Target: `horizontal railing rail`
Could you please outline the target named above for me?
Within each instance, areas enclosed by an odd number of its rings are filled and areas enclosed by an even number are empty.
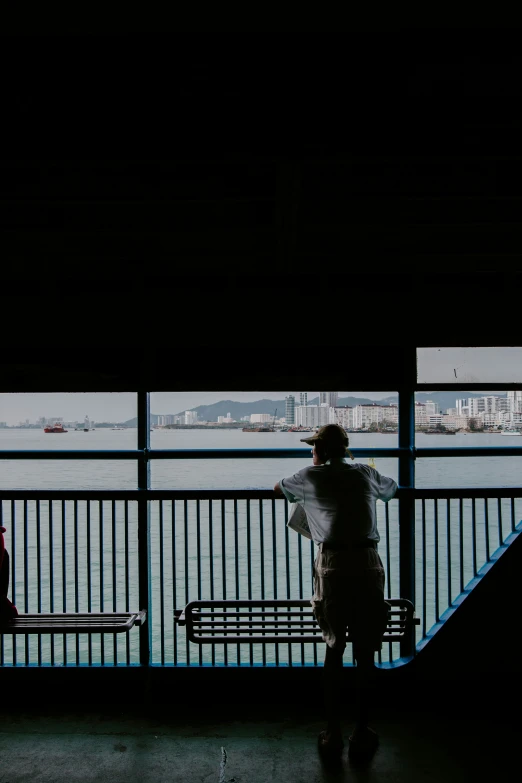
[[[193,459],[197,460],[218,459],[287,459],[303,458],[310,459],[310,447],[305,448],[271,449],[171,449],[97,450],[0,450],[0,460],[68,460],[101,460],[105,459],[116,460],[178,460]],[[355,458],[397,458],[403,455],[411,455],[413,459],[439,457],[510,456],[522,456],[522,446],[449,447],[420,448],[412,447],[369,448],[349,448]]]
[[[103,489],[81,490],[55,489],[44,490],[8,489],[0,489],[0,500],[108,500],[168,500],[183,499],[192,500],[203,499],[207,500],[218,499],[272,499],[276,497],[272,489],[239,489],[177,489],[119,490]],[[430,498],[475,498],[522,497],[522,487],[501,487],[453,488],[398,488],[395,499],[410,497],[415,499]]]

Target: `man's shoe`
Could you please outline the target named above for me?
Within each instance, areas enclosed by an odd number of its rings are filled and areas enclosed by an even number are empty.
[[[371,758],[375,752],[379,744],[379,739],[377,733],[368,727],[363,730],[355,730],[349,738],[349,756],[355,760],[361,760]]]
[[[321,753],[329,756],[340,755],[344,747],[344,743],[341,735],[332,735],[327,731],[321,731],[318,737],[318,748]]]

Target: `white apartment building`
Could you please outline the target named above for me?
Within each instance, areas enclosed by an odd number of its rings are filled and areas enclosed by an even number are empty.
[[[508,408],[511,413],[522,413],[522,390],[507,391]]]
[[[446,417],[439,413],[437,414],[427,414],[427,423],[428,427],[433,428],[438,428],[444,423],[443,421]]]
[[[415,402],[415,412],[414,414],[415,418],[414,422],[416,426],[420,427],[428,425],[428,416],[425,403]]]
[[[189,425],[196,424],[198,419],[198,415],[196,411],[185,411],[184,418],[184,423],[185,425]]]
[[[465,416],[456,414],[446,414],[442,416],[442,425],[448,429],[457,430],[463,429],[467,429],[469,424],[469,418]]]
[[[340,407],[330,407],[329,412],[329,423],[335,423],[346,429],[354,429],[353,419],[354,420],[353,412],[355,410],[349,406],[342,406]]]
[[[296,406],[295,411],[295,425],[299,427],[319,427],[329,423],[329,414],[330,406],[326,405],[309,405],[305,406]]]
[[[250,423],[267,423],[272,421],[273,416],[267,413],[260,413],[258,414],[252,414],[250,417]]]
[[[426,414],[429,416],[432,415],[436,415],[440,413],[438,403],[435,402],[428,399],[425,403]]]
[[[368,404],[364,404],[358,405],[353,409],[353,429],[368,429],[373,424],[379,424],[382,419],[382,413],[381,413],[383,406]]]
[[[474,417],[478,416],[482,413],[489,413],[506,412],[510,410],[510,402],[509,398],[501,397],[493,395],[458,400],[456,401],[458,414]]]

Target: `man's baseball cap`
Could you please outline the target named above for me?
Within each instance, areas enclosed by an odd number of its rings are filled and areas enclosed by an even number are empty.
[[[354,458],[348,448],[349,443],[349,439],[346,433],[342,427],[336,424],[329,424],[322,427],[312,436],[300,440],[310,445],[313,445],[319,441],[323,443],[327,450],[329,446],[334,448],[345,447],[349,456],[353,460]]]

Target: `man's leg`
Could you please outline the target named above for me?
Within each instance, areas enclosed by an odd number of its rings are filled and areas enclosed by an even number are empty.
[[[357,649],[353,651],[357,661],[356,674],[357,708],[355,729],[350,737],[350,753],[366,756],[371,755],[376,749],[378,745],[378,735],[368,726],[375,674],[374,657],[374,651],[369,649]]]
[[[334,649],[327,645],[324,666],[324,686],[325,706],[327,721],[327,732],[329,736],[336,737],[341,737],[341,691],[344,649]]]
[[[355,651],[356,661],[356,684],[357,700],[356,731],[365,731],[368,727],[371,696],[373,689],[375,672],[374,659],[374,650],[360,649]]]

